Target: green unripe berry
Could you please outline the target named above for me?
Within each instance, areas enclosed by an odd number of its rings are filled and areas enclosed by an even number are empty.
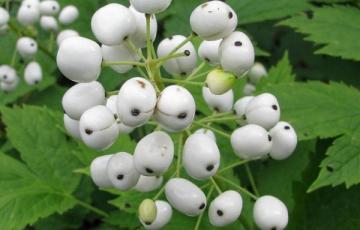
[[[214,69],[208,73],[206,81],[207,86],[213,94],[220,95],[225,93],[231,89],[234,85],[236,81],[236,77],[233,73],[227,72],[221,69]]]
[[[150,199],[146,199],[141,202],[141,203],[138,210],[139,214],[139,217],[140,221],[146,225],[149,225],[153,223],[153,221],[155,221],[157,214],[157,210],[156,205],[154,201]]]

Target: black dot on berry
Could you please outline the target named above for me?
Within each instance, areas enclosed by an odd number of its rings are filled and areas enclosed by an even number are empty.
[[[30,43],[30,46],[33,47],[36,45],[34,43]]]
[[[277,105],[273,105],[272,107],[274,110],[278,110],[278,106]]]
[[[144,222],[146,226],[147,225],[151,225],[151,222]]]
[[[272,227],[271,230],[277,230],[277,228],[276,227]]]
[[[39,82],[40,81],[36,80],[35,79],[34,84],[38,84]]]
[[[224,214],[222,210],[217,210],[217,215],[219,216],[223,216],[223,214]]]
[[[185,76],[188,74],[185,72],[181,72],[180,75]]]
[[[89,135],[90,135],[94,132],[93,131],[89,129],[85,129],[85,133]]]
[[[290,127],[289,126],[285,126],[284,129],[286,130],[290,130]]]
[[[128,36],[125,36],[123,40],[124,40],[124,41],[128,39]]]
[[[3,78],[6,79],[7,79],[7,75],[3,75]]]
[[[214,107],[214,111],[219,112],[220,112],[219,108],[218,107]]]
[[[171,36],[170,35],[169,40],[172,40],[173,38],[173,36]]]
[[[114,114],[114,119],[117,120],[118,119],[118,115],[116,114]]]
[[[133,109],[132,108],[131,113],[133,116],[138,116],[140,114],[140,110],[138,109]]]
[[[190,56],[190,54],[191,54],[189,50],[185,50],[184,53],[185,56]]]
[[[271,135],[268,135],[268,139],[271,143],[272,139]]]
[[[247,119],[246,115],[243,115],[243,119],[246,120]]]
[[[230,11],[228,15],[229,19],[232,19],[233,17],[233,13],[231,12]]]
[[[212,171],[214,169],[214,165],[211,164],[207,166],[206,169],[208,171]]]
[[[202,203],[199,207],[200,210],[204,209],[206,205],[204,204],[206,203]]]
[[[206,63],[207,62],[210,62],[210,59],[209,58],[205,58]]]
[[[51,8],[55,11],[56,10],[56,6],[54,6]]]
[[[27,5],[27,8],[31,8],[31,5]]]
[[[118,176],[117,174],[117,179],[119,180],[123,180],[124,176],[123,174],[119,174]]]
[[[150,173],[154,173],[154,171],[153,170],[149,168],[145,168],[145,170],[146,172],[152,174]]]
[[[185,119],[187,117],[187,113],[183,112],[184,113],[180,113],[177,117],[179,119]]]
[[[240,47],[238,46],[242,46],[242,42],[240,41],[236,41],[234,44],[234,45]]]

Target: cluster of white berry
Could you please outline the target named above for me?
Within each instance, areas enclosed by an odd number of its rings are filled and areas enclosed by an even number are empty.
[[[280,121],[280,106],[275,96],[267,93],[241,98],[234,104],[234,94],[232,90],[236,79],[243,77],[254,64],[254,49],[250,40],[245,33],[235,31],[237,24],[237,15],[231,7],[222,1],[211,1],[200,5],[193,11],[190,20],[193,33],[188,37],[177,35],[167,38],[160,42],[156,51],[153,46],[157,31],[156,13],[160,13],[169,7],[171,0],[130,0],[131,6],[127,7],[119,4],[109,4],[97,10],[92,17],[91,26],[94,35],[102,45],[83,37],[71,37],[64,40],[60,45],[57,56],[57,64],[64,76],[77,83],[66,92],[62,101],[65,127],[69,134],[81,140],[89,147],[100,150],[110,147],[117,139],[119,134],[128,133],[150,121],[158,126],[158,130],[147,135],[138,142],[133,154],[123,152],[97,157],[90,165],[91,178],[99,188],[115,188],[121,191],[133,189],[143,193],[157,190],[163,183],[163,176],[171,167],[174,157],[175,145],[169,133],[179,133],[176,173],[165,184],[156,197],[144,200],[139,207],[139,219],[146,229],[160,229],[170,221],[172,214],[172,207],[188,216],[202,216],[211,195],[206,196],[200,187],[189,180],[178,177],[182,166],[192,179],[200,181],[209,180],[213,183],[210,191],[216,187],[220,194],[210,203],[208,213],[211,224],[219,227],[234,223],[241,214],[243,203],[240,193],[233,190],[222,192],[217,183],[220,164],[220,150],[216,142],[215,133],[219,133],[230,138],[232,147],[239,158],[246,161],[264,158],[270,155],[274,159],[284,159],[292,154],[297,144],[296,133],[290,124]],[[255,197],[254,220],[260,229],[284,229],[288,221],[287,208],[280,200],[272,196]],[[107,98],[106,90],[97,80],[101,73],[102,67],[109,66],[119,73],[125,73],[136,67],[142,77],[134,77],[127,80],[115,94]],[[203,97],[209,107],[214,111],[214,115],[195,121],[196,103],[192,94],[185,88],[186,84],[203,86]],[[231,136],[212,127],[210,123],[220,119],[236,120],[242,126],[234,131]],[[207,73],[206,82],[195,82],[201,69],[206,63],[215,67]],[[203,40],[197,52],[191,41],[196,35]],[[162,77],[161,67],[174,78]],[[164,191],[168,202],[157,199]],[[203,59],[204,63],[197,67],[197,55]],[[146,48],[147,58],[142,52],[141,48]],[[196,131],[192,129],[197,126],[203,127]]]
[[[36,37],[36,33],[34,27],[37,23],[40,23],[40,28],[45,31],[49,31],[53,34],[56,34],[60,27],[60,25],[68,25],[74,22],[77,18],[79,14],[78,10],[75,6],[71,5],[66,6],[61,10],[59,3],[55,0],[44,0],[40,2],[39,0],[23,0],[17,12],[16,18],[18,23]],[[22,36],[18,38],[14,55],[19,54],[26,64],[23,74],[25,82],[29,85],[34,85],[42,81],[43,76],[42,69],[39,63],[33,59],[38,51],[38,44],[36,40],[29,36]],[[13,57],[10,65],[5,64],[0,66],[0,89],[6,92],[15,90],[20,80],[16,70],[14,67],[15,63],[14,63],[16,56]],[[0,7],[0,32],[5,34],[9,27],[10,19],[9,12],[5,9]],[[80,36],[77,32],[66,28],[57,34],[57,44],[59,45],[64,40],[69,37]],[[58,20],[56,17],[58,14]]]

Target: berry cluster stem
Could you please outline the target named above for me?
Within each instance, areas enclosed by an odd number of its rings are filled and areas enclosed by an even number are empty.
[[[258,199],[258,196],[250,192],[246,189],[240,186],[229,180],[224,177],[217,175],[216,174],[215,178],[230,185],[231,186],[232,186],[241,192],[245,193],[246,194],[252,198],[256,200]]]
[[[256,185],[255,182],[253,175],[250,168],[249,164],[245,164],[245,169],[249,180],[252,188],[256,196],[259,196],[259,193]]]
[[[197,220],[196,225],[195,224],[194,230],[199,230],[205,211],[201,213]],[[207,193],[206,199],[209,200],[213,192],[214,188],[214,186],[212,186],[209,190],[208,195]]]

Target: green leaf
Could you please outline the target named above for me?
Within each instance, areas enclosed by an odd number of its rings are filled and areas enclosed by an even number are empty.
[[[299,15],[281,22],[280,25],[285,25],[291,27],[304,34],[308,35],[305,39],[323,46],[315,52],[317,54],[323,54],[360,61],[360,55],[358,51],[360,49],[360,43],[355,41],[360,37],[360,26],[358,22],[360,21],[360,10],[356,8],[338,5],[338,6],[331,7],[313,8],[313,15],[309,17],[305,14]]]
[[[39,218],[48,216],[55,212],[62,213],[75,205],[75,200],[70,196],[55,188],[50,187],[48,183],[44,181],[28,169],[25,165],[14,159],[0,152],[0,224],[2,229],[23,229],[26,225],[35,223]]]
[[[81,177],[72,173],[73,170],[80,167],[80,163],[71,152],[78,146],[66,137],[60,130],[56,128],[56,124],[62,124],[62,116],[44,108],[29,106],[24,106],[23,108],[17,107],[12,109],[5,107],[1,109],[3,120],[6,126],[7,135],[12,144],[20,153],[22,158],[33,172],[50,186],[68,194],[72,193],[76,188]]]
[[[360,182],[360,130],[359,125],[354,131],[343,136],[335,140],[332,146],[328,149],[326,154],[327,156],[322,162],[320,166],[321,170],[318,177],[309,188],[308,192],[311,192],[315,190],[324,186],[330,185],[335,186],[345,183],[346,187],[348,188]]]
[[[285,16],[293,15],[306,9],[310,6],[306,0],[294,0],[290,1],[286,0],[265,0],[267,1],[261,0],[231,0],[227,2],[234,8],[237,13],[239,18],[239,24],[245,24],[263,21],[268,20],[272,20],[287,17]]]
[[[257,91],[261,91],[268,86],[272,84],[287,83],[294,82],[295,80],[295,76],[292,72],[292,67],[289,60],[287,51],[285,53],[282,59],[278,62],[276,66],[272,67],[266,77],[261,78],[260,82],[256,85],[256,89]]]
[[[272,93],[277,96],[282,109],[282,119],[291,123],[295,128],[300,140],[312,139],[317,137],[326,138],[335,137],[342,134],[351,132],[356,126],[360,124],[360,104],[358,103],[360,99],[360,93],[357,89],[344,85],[346,84],[332,82],[328,84],[311,81],[307,83],[292,83],[273,85],[269,85],[264,91]]]

